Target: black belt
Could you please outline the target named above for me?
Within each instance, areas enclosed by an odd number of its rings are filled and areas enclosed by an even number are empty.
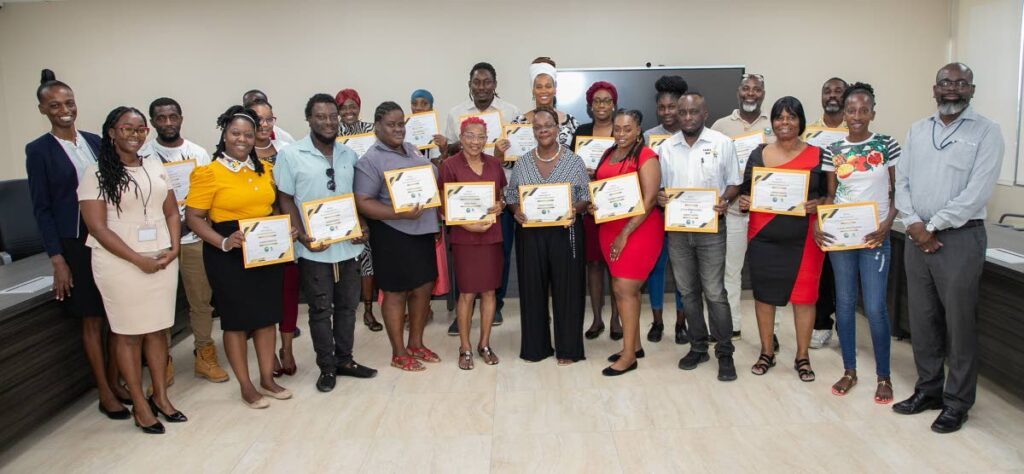
[[[964,229],[976,227],[984,225],[984,219],[973,219],[968,221],[964,225],[955,228],[945,229],[945,231],[954,230]]]

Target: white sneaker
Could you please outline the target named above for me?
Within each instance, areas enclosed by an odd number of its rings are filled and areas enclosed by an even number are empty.
[[[810,349],[819,349],[823,347],[828,344],[832,337],[832,330],[813,330],[812,335],[810,342]]]

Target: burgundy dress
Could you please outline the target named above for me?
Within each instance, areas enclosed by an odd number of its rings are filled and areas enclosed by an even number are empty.
[[[468,231],[460,226],[449,226],[449,235],[454,263],[454,269],[457,287],[460,293],[479,293],[496,290],[501,284],[501,279],[504,262],[502,230],[500,222],[496,222],[487,231],[480,233]],[[443,162],[440,169],[439,186],[443,194],[444,183],[489,181],[495,184],[495,199],[500,200],[507,181],[499,159],[482,153],[483,169],[481,174],[477,174],[469,165],[463,153],[459,152]]]
[[[600,249],[613,277],[640,280],[646,280],[653,269],[660,254],[664,241],[664,222],[661,210],[655,207],[627,239],[627,244],[616,261],[610,260],[610,251],[612,243],[631,218],[626,218],[598,224],[598,233]],[[658,156],[654,151],[645,146],[641,150],[639,157],[636,161],[624,161],[612,164],[607,156],[601,162],[596,171],[596,180],[605,179],[638,171],[645,162],[652,159],[657,160]]]

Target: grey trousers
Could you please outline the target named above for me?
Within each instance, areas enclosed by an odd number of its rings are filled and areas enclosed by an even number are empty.
[[[942,396],[945,406],[963,410],[969,409],[975,402],[977,379],[976,350],[977,346],[976,317],[979,283],[985,260],[987,237],[984,226],[940,231],[936,236],[944,246],[933,254],[926,254],[908,240],[905,247],[905,262],[908,290],[908,304],[912,345],[918,376],[915,388],[930,396]],[[944,361],[950,367],[946,375]]]
[[[347,364],[351,361],[354,338],[355,312],[360,299],[361,283],[360,266],[358,260],[354,258],[335,264],[318,262],[302,259],[298,261],[301,288],[309,307],[309,327],[318,365],[321,370],[334,372],[338,366]]]
[[[681,293],[691,344],[691,350],[698,352],[708,352],[708,327],[704,318],[704,300],[706,300],[711,333],[717,340],[715,351],[717,356],[730,355],[735,351],[731,339],[733,329],[731,310],[724,282],[726,262],[727,232],[724,219],[720,219],[718,233],[668,232],[669,255],[675,283]]]

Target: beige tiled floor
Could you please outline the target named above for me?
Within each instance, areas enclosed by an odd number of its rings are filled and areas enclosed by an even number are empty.
[[[782,309],[780,364],[763,378],[748,374],[757,354],[755,321],[745,318],[736,356],[740,378],[731,384],[716,381],[714,360],[689,373],[675,366],[688,347],[673,344],[671,334],[659,344],[644,343],[647,354],[637,371],[615,379],[600,376],[606,356],[619,348],[605,333],[598,341],[587,341],[588,361],[559,368],[553,359],[531,364],[518,360],[518,302],[509,300],[505,325],[495,329],[492,345],[503,361],[493,368],[478,361],[475,371],[459,371],[455,363],[458,340],[444,335],[449,320],[441,302],[433,302],[438,318],[428,327],[427,342],[445,361],[420,373],[407,373],[388,367],[390,351],[383,333],[371,333],[358,324],[356,360],[382,370],[373,380],[339,379],[336,391],[322,395],[313,387],[317,376],[308,332],[296,340],[299,373],[280,381],[297,395],[290,401],[274,401],[268,410],[255,411],[242,406],[235,383],[213,384],[191,377],[190,340],[173,348],[178,379],[171,392],[176,405],[191,418],[187,424],[171,425],[164,436],[144,436],[128,421],[108,421],[98,413],[91,393],[1,455],[0,470],[7,472],[541,472],[878,472],[1024,472],[1024,404],[983,380],[970,421],[960,433],[936,436],[927,429],[936,412],[905,418],[873,403],[873,361],[864,322],[858,323],[862,383],[843,399],[830,394],[829,385],[843,373],[837,343],[811,354],[819,381],[801,384],[790,366],[794,348],[790,312]],[[915,376],[909,343],[893,341],[893,377],[898,400],[910,394]],[[645,305],[642,324],[645,332],[651,317]],[[744,301],[746,314],[753,313],[749,299]]]

